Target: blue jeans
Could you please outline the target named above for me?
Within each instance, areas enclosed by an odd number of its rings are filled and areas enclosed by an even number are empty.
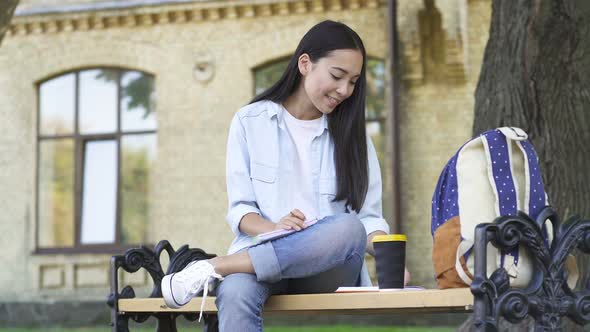
[[[220,332],[247,332],[262,331],[262,307],[270,295],[332,292],[341,286],[356,286],[363,262],[366,243],[366,233],[363,225],[354,214],[341,214],[327,217],[304,231],[294,233],[288,236],[247,249],[256,274],[237,273],[226,276],[216,290]]]

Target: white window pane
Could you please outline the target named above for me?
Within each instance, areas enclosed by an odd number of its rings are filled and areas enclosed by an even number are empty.
[[[86,143],[84,159],[83,202],[82,211],[81,244],[110,243],[115,243],[116,225],[117,189],[117,167],[118,162],[117,153],[117,143],[114,141],[94,141]]]
[[[50,80],[45,82],[40,85],[39,95],[40,111],[40,135],[48,135],[73,134],[74,130],[75,79],[75,74],[68,74]]]
[[[38,211],[38,247],[70,247],[74,245],[74,141],[70,139],[40,140],[39,147],[39,169],[38,188],[39,192]]]
[[[153,77],[137,71],[129,71],[124,73],[121,78],[121,87],[122,91],[121,104],[122,131],[129,131],[152,130],[157,129],[155,108],[154,107],[154,98]]]
[[[135,244],[142,243],[146,240],[147,230],[151,221],[152,216],[153,192],[153,169],[157,153],[156,134],[149,134],[147,135],[128,135],[123,137],[121,141],[121,213],[120,242],[124,244]]]
[[[117,88],[118,72],[111,70],[86,70],[79,73],[79,119],[80,133],[84,134],[111,133],[117,130]]]

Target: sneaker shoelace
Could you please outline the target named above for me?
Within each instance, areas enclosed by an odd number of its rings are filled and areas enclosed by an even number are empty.
[[[203,295],[200,309],[199,322],[201,321],[207,295],[208,294],[209,284],[213,280],[210,278],[215,278],[223,281],[223,277],[217,273],[215,271],[212,265],[208,263],[206,264],[197,264],[196,265],[197,261],[189,263],[183,272],[187,272],[177,274],[177,276],[181,282],[185,281],[191,277],[195,274],[202,278],[204,276],[206,278],[196,280],[190,284],[190,287],[186,295],[191,298],[197,295],[201,287],[203,288]],[[187,302],[185,297],[183,302]]]

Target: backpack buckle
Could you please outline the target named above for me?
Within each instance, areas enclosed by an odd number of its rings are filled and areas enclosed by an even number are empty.
[[[500,127],[502,128],[498,128],[498,129],[506,138],[517,141],[521,141],[525,140],[529,137],[528,136],[522,129],[515,127]]]

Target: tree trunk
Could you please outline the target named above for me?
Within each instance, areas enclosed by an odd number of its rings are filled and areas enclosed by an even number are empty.
[[[493,0],[490,36],[485,52],[480,77],[475,96],[475,116],[473,128],[474,135],[495,127],[514,126],[525,129],[539,156],[546,190],[551,204],[564,219],[574,213],[590,219],[590,0]],[[577,258],[584,275],[588,274],[590,260]],[[526,329],[525,324],[509,330],[522,331]],[[564,328],[569,331],[574,330],[574,325],[568,323]],[[506,325],[500,330],[508,330]]]
[[[16,7],[18,3],[18,0],[1,0],[0,3],[0,46],[5,33],[9,26],[9,24],[13,16]]]

